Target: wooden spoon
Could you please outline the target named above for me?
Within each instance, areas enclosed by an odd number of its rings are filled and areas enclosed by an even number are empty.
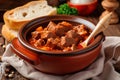
[[[95,28],[89,36],[84,42],[80,43],[80,45],[84,48],[85,46],[86,48],[90,40],[94,37],[99,33],[105,30],[109,25],[110,20],[112,15],[112,12],[108,14],[99,21]]]

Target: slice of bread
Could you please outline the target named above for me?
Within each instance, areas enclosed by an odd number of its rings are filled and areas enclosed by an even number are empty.
[[[56,8],[52,8],[54,7],[48,5],[46,0],[41,0],[37,1],[32,1],[24,5],[8,11],[6,12],[5,13],[3,17],[4,19],[5,24],[11,29],[18,30],[25,24],[31,20],[35,18],[48,15],[52,15],[57,14]]]
[[[2,28],[1,32],[3,37],[8,41],[11,42],[11,40],[13,40],[16,36],[17,38],[18,31],[16,30],[10,29],[7,25],[3,25]]]
[[[20,28],[31,20],[39,17],[49,15],[53,15],[57,14],[57,12],[56,8],[53,7],[48,5],[47,1],[45,0],[41,0],[37,1],[32,1],[24,5],[13,9],[5,12],[3,16],[4,21],[5,23],[2,27],[2,34],[5,39],[10,42],[11,41],[16,37],[17,37],[18,32]]]

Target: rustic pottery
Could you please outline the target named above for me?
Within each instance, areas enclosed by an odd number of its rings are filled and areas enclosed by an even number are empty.
[[[105,37],[104,37],[103,33],[101,33],[96,36],[94,41],[87,47],[81,50],[77,50],[73,51],[63,52],[47,51],[39,50],[35,48],[28,43],[28,40],[30,36],[31,31],[32,31],[40,25],[45,26],[47,25],[49,21],[59,22],[62,21],[67,21],[72,23],[73,24],[84,24],[89,27],[89,28],[93,30],[95,26],[93,23],[81,17],[74,16],[60,15],[55,15],[51,16],[48,16],[40,17],[29,22],[25,25],[23,26],[19,32],[18,38],[16,38],[12,41],[11,48],[14,52],[16,54],[21,58],[29,63],[36,69],[42,72],[48,73],[52,74],[63,75],[71,73],[77,72],[84,69],[94,62],[97,58],[99,56],[102,45],[102,41],[103,42]]]

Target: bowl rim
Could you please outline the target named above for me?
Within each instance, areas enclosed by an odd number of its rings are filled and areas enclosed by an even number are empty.
[[[39,17],[35,19],[32,20],[24,25],[19,31],[18,35],[18,39],[21,44],[28,49],[33,51],[34,52],[38,54],[44,54],[54,56],[72,56],[76,55],[83,54],[92,50],[93,50],[98,47],[101,43],[102,42],[103,42],[105,37],[103,33],[102,32],[97,35],[95,40],[94,41],[94,42],[89,45],[87,45],[89,46],[85,48],[80,50],[81,49],[79,49],[72,51],[68,51],[64,52],[64,53],[63,55],[63,51],[57,52],[57,53],[54,51],[50,51],[40,50],[36,48],[29,44],[26,40],[26,36],[24,35],[23,34],[23,30],[27,27],[33,25],[39,21],[36,20],[42,19],[40,20],[44,20],[44,18],[50,17],[48,18],[53,18],[53,21],[55,17],[60,18],[62,21],[63,19],[61,17],[73,18],[74,19],[82,19],[87,21],[95,26],[95,24],[89,20],[85,19],[85,18],[80,16],[66,15],[51,15],[49,16],[45,16]],[[64,18],[64,20],[66,20],[68,19]]]
[[[84,4],[86,3],[82,4],[76,3],[72,3],[69,1],[66,2],[69,4],[80,6],[86,6],[84,5],[88,6],[86,5],[91,5],[96,3],[97,5],[98,0],[95,0],[91,2]]]

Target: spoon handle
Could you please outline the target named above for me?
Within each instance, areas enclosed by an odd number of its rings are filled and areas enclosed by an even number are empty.
[[[112,14],[112,12],[108,14],[100,20],[93,31],[86,40],[85,43],[86,41],[86,46],[88,44],[91,39],[99,33],[103,31],[108,27]]]

